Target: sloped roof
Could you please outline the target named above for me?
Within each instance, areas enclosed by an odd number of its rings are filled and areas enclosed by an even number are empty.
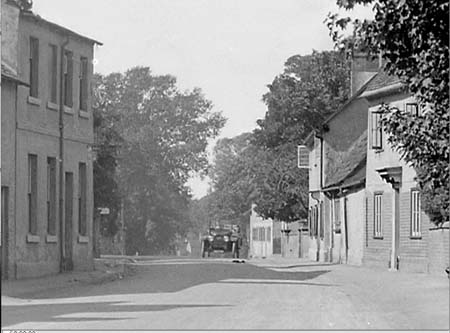
[[[372,80],[370,80],[369,84],[366,86],[365,91],[372,91],[389,86],[393,85],[397,83],[401,83],[400,77],[389,75],[383,70],[380,70],[375,76]]]
[[[51,28],[78,38],[89,42],[94,44],[103,45],[102,43],[94,39],[84,36],[69,29],[47,20],[36,14],[32,12],[21,12],[22,17],[26,18],[33,19],[37,22],[44,24]]]
[[[356,168],[356,169],[351,172],[344,180],[341,184],[339,184],[340,187],[344,188],[355,185],[356,184],[363,183],[361,182],[365,181],[366,175],[366,158],[364,158],[361,162]]]
[[[324,185],[325,189],[330,187],[339,186],[345,183],[351,182],[355,182],[357,180],[365,180],[365,168],[367,152],[367,131],[365,131],[363,135],[355,142],[349,150],[348,153],[343,156],[343,159],[339,166],[334,173],[329,176]],[[362,167],[364,170],[361,170]]]

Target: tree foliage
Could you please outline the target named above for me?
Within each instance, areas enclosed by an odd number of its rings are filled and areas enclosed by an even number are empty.
[[[180,92],[176,86],[176,79],[171,75],[158,76],[152,75],[148,67],[135,67],[123,73],[114,73],[101,78],[102,96],[105,101],[103,106],[108,112],[117,113],[118,117],[115,126],[123,139],[118,160],[118,185],[124,197],[125,221],[127,228],[127,253],[157,253],[169,251],[176,233],[183,234],[189,227],[189,218],[188,209],[191,190],[185,185],[192,172],[206,172],[208,168],[206,149],[208,139],[216,137],[225,120],[220,113],[211,111],[212,105],[197,88],[191,91]]]
[[[211,178],[214,191],[211,195],[209,207],[212,214],[212,219],[216,221],[233,220],[238,219],[248,214],[250,210],[252,194],[254,194],[254,187],[251,183],[255,176],[254,171],[252,166],[255,162],[252,147],[250,145],[251,133],[244,133],[232,138],[225,138],[218,140],[214,148],[214,162],[209,174]]]
[[[393,147],[400,152],[403,159],[411,164],[417,170],[417,180],[422,192],[422,206],[436,224],[449,219],[449,112],[449,2],[445,0],[428,1],[416,0],[380,0],[376,1],[366,0],[337,0],[338,6],[347,9],[353,9],[356,4],[373,4],[375,16],[373,20],[352,20],[347,17],[340,17],[336,14],[329,14],[327,22],[332,37],[338,46],[342,45],[343,37],[342,30],[353,23],[355,44],[372,55],[381,53],[385,63],[385,69],[389,74],[399,76],[419,103],[423,111],[421,116],[413,117],[402,110],[385,105],[380,108],[385,113],[382,122],[389,136],[389,140]]]
[[[105,85],[102,81],[103,79],[100,75],[96,74],[93,79],[94,93],[93,109],[95,146],[94,148],[96,155],[93,165],[94,185],[94,205],[95,209],[106,207],[110,209],[110,214],[103,218],[100,230],[104,236],[114,236],[118,230],[117,218],[121,203],[121,197],[117,177],[117,160],[120,146],[124,142],[118,130],[117,124],[121,119],[115,110],[106,104],[108,101],[103,98]]]
[[[344,54],[337,52],[321,52],[313,51],[312,55],[302,56],[293,56],[286,61],[284,72],[276,77],[268,87],[269,91],[263,96],[263,100],[267,106],[267,111],[264,119],[257,120],[258,127],[254,132],[253,145],[259,148],[256,183],[258,192],[256,211],[264,217],[277,219],[285,221],[292,221],[307,217],[307,200],[308,188],[307,175],[304,170],[298,170],[296,163],[296,153],[297,145],[301,143],[312,130],[317,129],[326,118],[340,107],[348,97],[350,84],[349,79],[349,63]]]

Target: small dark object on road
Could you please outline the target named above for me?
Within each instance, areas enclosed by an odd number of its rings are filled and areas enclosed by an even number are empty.
[[[449,278],[450,278],[450,269],[448,266],[445,270]]]
[[[231,262],[236,263],[245,263],[245,260],[234,260]]]

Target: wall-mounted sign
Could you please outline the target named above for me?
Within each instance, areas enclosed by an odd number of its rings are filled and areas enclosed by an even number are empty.
[[[100,215],[109,215],[110,213],[110,209],[106,207],[102,208],[98,208],[99,210]]]

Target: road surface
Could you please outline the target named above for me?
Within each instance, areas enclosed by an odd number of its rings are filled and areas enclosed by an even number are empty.
[[[254,260],[243,263],[233,263],[231,259],[210,258],[206,259],[192,259],[166,258],[166,259],[138,261],[135,265],[137,273],[124,279],[98,285],[76,286],[50,291],[42,291],[18,297],[2,296],[2,328],[17,329],[84,329],[115,330],[154,329],[414,329],[449,329],[449,285],[447,277],[433,277],[422,274],[407,274],[340,265],[314,263],[301,260],[266,259]]]

